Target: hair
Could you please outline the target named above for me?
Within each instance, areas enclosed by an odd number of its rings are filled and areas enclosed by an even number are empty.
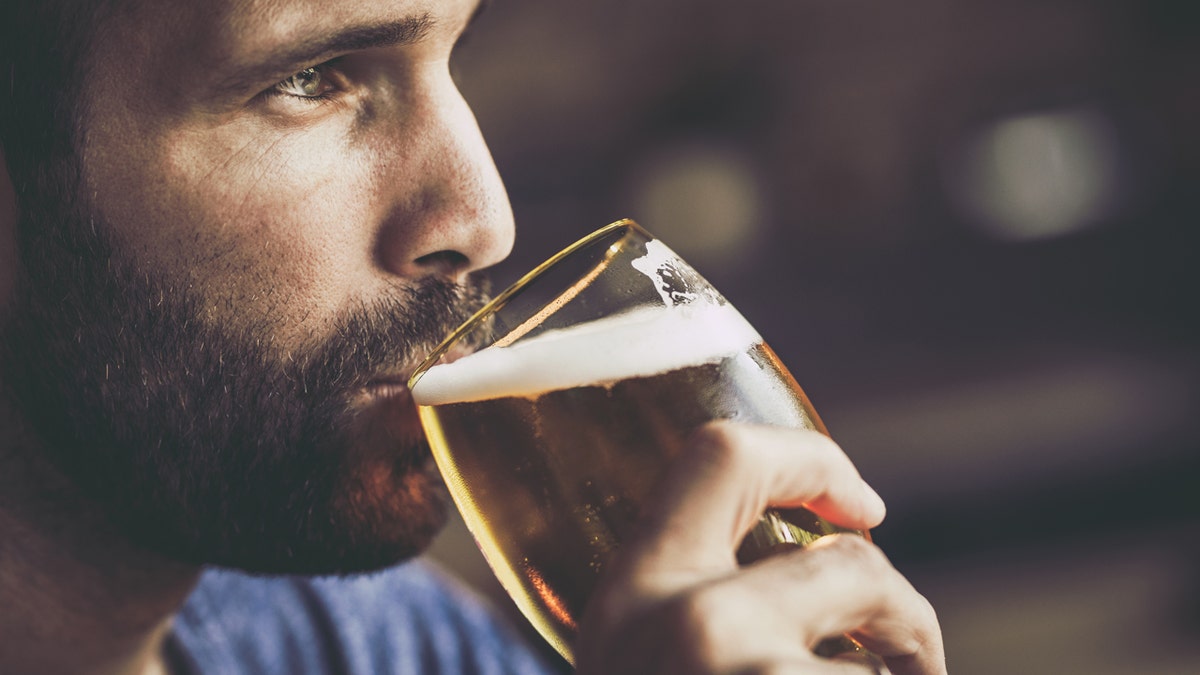
[[[112,4],[111,0],[3,0],[0,4],[0,145],[21,207],[29,207],[33,201],[62,198],[61,190],[73,188],[79,175],[75,152],[80,142],[83,111],[81,92],[89,53],[97,30]]]

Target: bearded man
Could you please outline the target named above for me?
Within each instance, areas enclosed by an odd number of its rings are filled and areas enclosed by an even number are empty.
[[[444,520],[446,505],[403,382],[420,358],[486,297],[480,271],[502,259],[512,246],[513,224],[507,197],[477,126],[448,73],[449,54],[479,7],[474,0],[7,0],[0,12],[0,618],[0,673],[537,673],[543,669],[511,633],[427,563],[401,562],[422,551]],[[870,543],[850,535],[741,569],[732,560],[738,536],[766,506],[804,503],[844,526],[870,528],[883,518],[883,505],[832,442],[813,433],[724,425],[705,428],[667,481],[663,499],[596,599],[577,646],[584,673],[813,673],[866,671],[810,653],[821,638],[849,631],[884,657],[896,675],[944,673],[941,639],[932,610]]]

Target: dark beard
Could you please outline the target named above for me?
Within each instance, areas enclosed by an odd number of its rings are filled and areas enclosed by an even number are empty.
[[[483,303],[485,294],[478,279],[465,288],[433,277],[396,287],[395,295],[340,319],[333,338],[286,359],[274,352],[267,324],[234,329],[201,321],[200,299],[121,254],[105,235],[108,228],[93,216],[56,207],[43,215],[24,213],[20,250],[23,268],[13,309],[0,325],[0,385],[41,441],[38,449],[134,543],[187,563],[230,566],[257,572],[324,573],[378,569],[421,551],[445,520],[444,488],[430,470],[424,437],[396,438],[393,424],[384,423],[378,404],[365,412],[350,408],[350,399],[378,376],[412,364]]]

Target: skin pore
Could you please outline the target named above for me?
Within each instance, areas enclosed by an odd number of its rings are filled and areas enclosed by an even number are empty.
[[[263,571],[324,572],[377,568],[419,551],[440,525],[445,510],[402,382],[421,356],[483,299],[475,272],[505,257],[513,240],[508,201],[475,122],[448,73],[449,54],[477,8],[473,0],[230,2],[134,3],[122,7],[100,27],[84,82],[80,185],[63,185],[55,207],[16,213],[11,183],[5,175],[0,255],[15,259],[0,272],[1,392],[0,593],[9,603],[0,619],[0,672],[154,672],[164,623],[189,591],[200,563],[218,563]]]

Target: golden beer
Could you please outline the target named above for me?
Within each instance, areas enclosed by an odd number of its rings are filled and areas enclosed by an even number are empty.
[[[514,284],[447,338],[408,382],[440,470],[461,513],[497,577],[535,627],[569,661],[577,625],[596,583],[672,460],[685,450],[685,439],[702,424],[717,419],[826,431],[802,391],[769,347],[740,314],[685,262],[631,221],[620,221],[596,232],[564,250]],[[743,542],[737,557],[744,564],[769,554],[782,544],[802,545],[839,529],[803,509],[767,512]],[[816,651],[826,655],[857,650],[846,637],[824,641]]]
[[[628,535],[647,497],[691,432],[709,420],[722,419],[825,430],[802,391],[774,353],[731,306],[643,310],[545,334],[511,348],[494,347],[428,371],[412,389],[437,462],[469,527],[502,584],[541,633],[562,654],[569,655],[577,623],[601,571],[622,539]],[[744,561],[760,558],[781,542],[801,544],[837,529],[800,508],[789,512],[787,522],[772,513],[754,530],[738,555]]]

